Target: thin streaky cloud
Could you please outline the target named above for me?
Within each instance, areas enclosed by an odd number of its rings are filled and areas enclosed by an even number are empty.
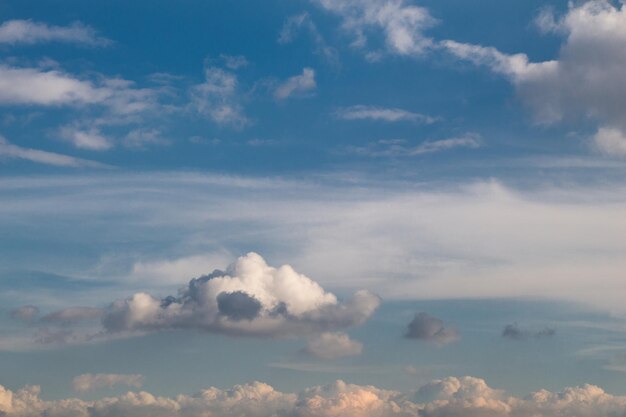
[[[74,157],[62,154],[35,149],[21,147],[13,144],[0,136],[0,159],[12,159],[25,160],[36,163],[61,167],[80,168],[110,168],[110,166],[94,161]]]
[[[432,124],[439,120],[438,118],[398,108],[388,108],[375,106],[361,105],[356,105],[338,109],[334,114],[338,118],[344,120],[368,120],[390,122],[399,122],[404,121],[427,124]]]

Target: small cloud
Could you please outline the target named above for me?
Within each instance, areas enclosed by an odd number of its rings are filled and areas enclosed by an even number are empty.
[[[236,56],[221,54],[220,57],[224,63],[225,66],[230,69],[235,70],[249,65],[249,63],[245,56],[241,55],[236,55]]]
[[[424,312],[422,312],[417,314],[409,324],[405,337],[410,339],[414,339],[432,342],[440,346],[454,342],[460,339],[460,336],[458,332],[455,328],[446,328],[443,321]]]
[[[218,67],[210,66],[205,69],[205,82],[192,87],[190,91],[192,107],[199,113],[206,116],[218,125],[225,126],[230,126],[236,128],[243,128],[251,122],[244,115],[238,90],[238,80],[235,74]]]
[[[101,134],[99,130],[95,128],[93,128],[86,130],[78,128],[74,126],[65,126],[58,131],[61,138],[75,146],[76,148],[97,151],[102,151],[110,149],[113,147],[113,142],[108,138]]]
[[[310,68],[304,68],[301,75],[297,75],[289,78],[275,89],[274,94],[274,98],[281,100],[296,96],[303,96],[316,89],[317,85],[315,79],[315,71]]]
[[[397,108],[387,108],[375,106],[359,105],[355,105],[338,109],[335,113],[336,117],[343,120],[368,120],[390,122],[398,122],[405,121],[426,124],[431,124],[437,122],[437,118]]]
[[[160,131],[156,129],[141,128],[130,131],[123,139],[123,143],[126,147],[136,149],[144,149],[149,146],[158,145],[167,145],[170,143],[167,139],[163,138]]]
[[[138,374],[83,374],[74,378],[72,385],[74,390],[78,392],[86,392],[101,388],[111,388],[117,385],[122,385],[130,387],[139,388],[143,385],[144,376]]]
[[[551,328],[545,328],[541,330],[537,331],[533,331],[525,329],[520,328],[517,323],[513,323],[505,326],[502,332],[502,337],[507,338],[513,340],[525,340],[533,338],[538,339],[552,337],[556,334],[556,330]]]
[[[362,343],[351,339],[347,334],[339,332],[334,333],[324,333],[310,340],[306,348],[303,349],[303,352],[315,357],[325,359],[332,359],[341,357],[361,355],[363,348]]]
[[[40,311],[36,306],[26,305],[27,306],[22,306],[12,310],[10,313],[11,317],[14,319],[26,322],[31,322],[35,320],[39,315]]]

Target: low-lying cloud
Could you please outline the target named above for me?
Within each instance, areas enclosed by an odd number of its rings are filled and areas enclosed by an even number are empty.
[[[192,395],[181,394],[174,397],[161,397],[142,391],[91,401],[86,401],[74,398],[48,401],[40,398],[40,388],[33,385],[14,392],[0,385],[0,414],[7,417],[105,417],[122,416],[145,417],[204,417],[209,416],[232,417],[464,417],[472,416],[507,417],[607,417],[620,416],[626,414],[626,397],[608,394],[599,387],[587,384],[579,387],[565,388],[562,392],[538,391],[523,398],[508,396],[502,391],[489,387],[484,380],[472,377],[449,377],[426,384],[416,392],[406,393],[382,389],[369,385],[354,385],[339,380],[331,384],[312,387],[297,393],[284,393],[265,383],[257,382],[235,386],[229,389],[209,388]]]

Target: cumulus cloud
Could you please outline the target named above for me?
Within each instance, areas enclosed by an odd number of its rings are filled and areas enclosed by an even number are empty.
[[[326,10],[339,16],[342,20],[342,28],[354,37],[353,46],[362,48],[368,45],[367,35],[370,30],[378,30],[384,32],[385,42],[385,49],[390,53],[402,55],[419,55],[430,49],[433,43],[431,39],[423,34],[425,30],[435,25],[436,21],[425,8],[413,5],[404,0],[347,0],[343,1],[329,0],[313,0]]]
[[[592,141],[599,150],[605,153],[618,156],[626,156],[626,116],[623,110],[626,105],[626,73],[623,69],[626,65],[626,6],[622,3],[615,4],[607,0],[592,0],[582,3],[570,3],[569,9],[563,17],[556,17],[549,11],[542,12],[537,21],[542,30],[560,34],[565,38],[556,59],[542,62],[530,62],[526,54],[505,54],[494,48],[443,40],[440,45],[456,57],[490,68],[494,72],[506,76],[513,84],[522,100],[531,110],[536,120],[541,123],[555,123],[563,121],[576,121],[583,117],[599,123],[599,128]]]
[[[81,392],[85,392],[103,388],[111,388],[117,385],[123,385],[136,388],[141,388],[144,379],[142,375],[136,374],[83,374],[73,378],[72,386],[75,391]]]
[[[207,388],[193,395],[182,394],[171,398],[155,396],[147,392],[131,392],[119,396],[90,401],[86,401],[72,398],[48,401],[41,399],[39,387],[26,387],[15,392],[0,386],[0,413],[8,417],[48,416],[53,417],[98,417],[119,416],[148,417],[201,417],[208,416],[237,417],[241,416],[260,417],[455,417],[479,416],[500,417],[603,417],[620,416],[626,414],[626,397],[611,395],[594,385],[566,388],[562,392],[538,391],[523,398],[508,396],[502,391],[489,387],[484,380],[472,377],[450,377],[436,380],[419,389],[415,395],[382,389],[373,386],[350,384],[339,380],[331,384],[309,388],[297,393],[286,393],[278,391],[269,385],[259,382],[235,386],[229,389]]]
[[[362,353],[363,347],[362,343],[351,339],[347,334],[339,332],[329,333],[331,332],[325,332],[310,340],[306,347],[303,351],[312,356],[325,359],[330,359],[342,357],[359,355]]]
[[[274,92],[274,98],[281,100],[296,96],[302,96],[315,90],[317,86],[315,79],[315,71],[310,68],[304,68],[301,75],[292,76],[282,83],[277,86]]]
[[[11,317],[17,320],[28,322],[30,322],[34,320],[38,317],[40,312],[36,306],[29,305],[25,305],[27,306],[23,306],[13,309],[10,313]]]
[[[180,290],[179,295],[158,299],[146,293],[138,293],[127,299],[115,301],[106,310],[102,321],[106,333],[194,328],[237,335],[266,336],[277,336],[339,329],[358,325],[366,321],[379,305],[379,297],[365,291],[359,291],[347,302],[341,303],[334,294],[327,292],[316,282],[285,265],[278,268],[270,267],[261,256],[255,253],[250,253],[239,258],[224,271],[215,270],[212,274],[191,280],[188,286]]]
[[[198,113],[205,115],[215,123],[219,125],[229,126],[239,128],[243,127],[249,123],[243,112],[243,108],[240,102],[237,77],[234,73],[215,66],[210,66],[205,69],[205,81],[193,87],[190,92],[192,105]]]
[[[107,165],[94,161],[72,157],[67,155],[30,148],[26,148],[15,145],[11,143],[0,135],[0,159],[15,159],[28,161],[42,164],[62,167],[81,168],[106,168]]]
[[[345,120],[369,120],[391,122],[409,121],[417,123],[430,124],[434,123],[438,119],[429,116],[397,108],[388,108],[375,106],[359,105],[355,105],[336,110],[335,114],[337,118]]]
[[[97,36],[94,29],[79,22],[75,22],[68,26],[53,26],[45,23],[28,20],[12,20],[3,22],[0,26],[0,44],[8,44],[12,45],[21,44],[32,44],[52,42],[61,42],[83,44],[93,46],[104,46],[112,43],[108,39]]]
[[[502,332],[502,337],[507,338],[514,340],[525,340],[531,338],[537,339],[551,337],[556,334],[556,330],[551,328],[545,328],[541,330],[536,331],[525,329],[520,328],[517,323],[513,323],[505,326]]]
[[[432,342],[440,346],[454,342],[460,339],[460,335],[456,329],[445,327],[443,321],[424,312],[416,314],[412,321],[408,324],[408,328],[405,334],[406,338]]]

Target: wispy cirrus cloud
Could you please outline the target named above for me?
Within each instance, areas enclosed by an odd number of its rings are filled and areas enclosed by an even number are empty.
[[[376,106],[360,105],[351,106],[340,108],[334,113],[337,118],[344,120],[368,120],[390,122],[399,122],[403,121],[427,124],[431,124],[439,120],[438,118],[398,108],[389,108]]]
[[[28,161],[42,164],[62,167],[79,168],[106,168],[110,166],[94,161],[74,157],[62,154],[35,149],[22,147],[11,143],[0,135],[0,159],[15,159]]]
[[[433,140],[425,141],[417,145],[411,145],[405,140],[400,139],[382,140],[370,143],[365,146],[351,147],[347,150],[354,154],[373,157],[408,157],[434,153],[456,149],[476,149],[483,146],[483,141],[479,135],[471,133],[462,136],[437,140]]]
[[[75,22],[67,26],[56,26],[30,20],[10,20],[3,22],[0,26],[0,44],[16,45],[20,44],[29,45],[41,43],[58,42],[78,44],[93,46],[106,46],[111,44],[111,40],[98,36],[96,31],[92,28],[79,22]]]

